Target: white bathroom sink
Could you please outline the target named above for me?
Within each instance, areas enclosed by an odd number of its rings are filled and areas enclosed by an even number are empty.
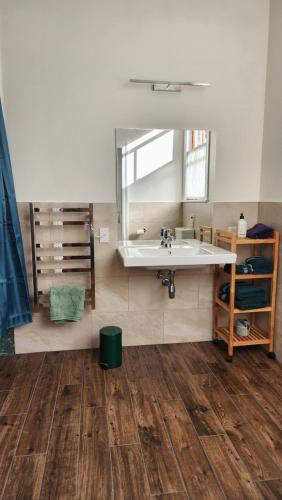
[[[236,262],[237,255],[227,250],[193,239],[194,240],[178,240],[174,241],[171,248],[165,248],[161,246],[159,241],[155,240],[142,241],[142,243],[133,241],[119,242],[118,252],[122,260],[125,267],[130,267],[163,268],[170,269],[185,268],[191,266],[197,266],[217,264],[234,263]]]

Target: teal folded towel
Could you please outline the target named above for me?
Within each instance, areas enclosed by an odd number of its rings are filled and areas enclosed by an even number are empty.
[[[235,307],[242,310],[262,308],[267,306],[267,296],[266,291],[264,287],[253,286],[250,281],[237,281],[235,289]],[[230,283],[226,283],[221,285],[220,292],[220,298],[227,303],[229,303],[230,293]]]
[[[79,321],[83,318],[85,297],[85,288],[80,286],[64,286],[60,287],[51,287],[50,292],[50,320],[59,323],[63,323],[69,321]]]
[[[236,274],[251,274],[253,273],[253,269],[251,265],[252,264],[247,264],[243,263],[241,264],[237,264],[236,267]],[[225,264],[224,269],[225,272],[230,274],[231,272],[231,264]]]
[[[271,274],[273,271],[273,260],[266,258],[262,256],[253,256],[248,258],[241,264],[236,264],[236,274]],[[224,272],[231,274],[231,264],[226,264],[224,267]]]
[[[235,303],[236,308],[243,310],[263,308],[267,306],[267,301],[263,299],[255,301],[244,301],[236,300]]]
[[[264,257],[260,256],[253,256],[251,257],[250,257],[245,261],[247,265],[251,265],[253,269],[253,273],[256,274],[271,274],[273,271],[273,261],[272,259],[268,259]]]
[[[257,287],[250,285],[249,286],[241,287],[237,286],[235,290],[235,295],[236,299],[247,299],[251,298],[262,297],[264,298],[266,296],[266,292],[264,288],[262,287]]]

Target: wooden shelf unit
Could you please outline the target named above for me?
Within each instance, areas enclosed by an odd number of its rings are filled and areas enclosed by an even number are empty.
[[[225,341],[228,346],[228,355],[227,360],[231,362],[235,347],[247,345],[267,345],[270,357],[275,357],[273,344],[274,338],[275,314],[277,279],[279,248],[279,233],[275,230],[273,238],[263,239],[238,238],[236,234],[221,230],[216,230],[215,246],[228,246],[230,251],[237,254],[241,245],[250,245],[252,255],[259,255],[260,251],[259,245],[272,245],[273,273],[269,274],[244,274],[246,275],[236,274],[236,264],[232,264],[230,273],[226,273],[220,265],[215,265],[214,294],[213,323],[213,338],[215,342],[220,339]],[[266,307],[255,309],[242,310],[235,307],[235,288],[237,280],[256,280],[258,279],[267,279],[271,280],[270,295],[270,304]],[[251,314],[251,326],[249,335],[246,337],[241,337],[235,333],[235,314]],[[222,301],[219,297],[221,278],[222,274],[228,274],[230,282],[230,295],[229,304]],[[269,313],[268,329],[264,333],[256,324],[255,319],[257,313]],[[228,328],[219,326],[219,311],[221,308],[229,314]]]

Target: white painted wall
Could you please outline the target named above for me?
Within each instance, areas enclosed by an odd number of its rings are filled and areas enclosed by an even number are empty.
[[[184,146],[183,141],[183,131],[174,130],[173,139],[173,160],[150,174],[143,177],[128,186],[126,198],[128,202],[136,203],[151,202],[182,202],[183,150]],[[151,130],[145,129],[116,129],[116,147],[121,148],[129,143],[146,135]],[[118,190],[121,190],[121,177],[126,173],[122,174],[122,160],[120,156],[118,169],[120,173],[118,176]],[[132,168],[132,165],[125,160],[125,170]],[[124,178],[123,184],[126,182]]]
[[[163,128],[209,128],[217,131],[216,201],[256,201],[259,197],[268,26],[269,0],[156,0],[152,1],[128,0],[80,0],[2,0],[3,30],[3,66],[6,118],[18,200],[50,200],[110,202],[115,200],[115,164],[114,127]],[[181,95],[154,93],[146,86],[137,86],[127,83],[130,77],[210,81],[213,85],[208,89],[184,89]]]
[[[183,166],[183,151],[184,147],[183,140],[183,132],[175,130],[173,134],[173,157],[172,161],[151,173],[151,174],[139,179],[128,188],[128,201],[132,203],[141,202],[182,202],[182,188]]]
[[[282,70],[281,59],[282,37],[282,4],[281,0],[271,0],[270,9],[269,43],[266,90],[264,131],[262,164],[261,189],[261,201],[265,201],[282,202]]]

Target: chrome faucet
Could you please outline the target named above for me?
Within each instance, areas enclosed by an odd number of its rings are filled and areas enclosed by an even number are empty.
[[[173,233],[172,229],[165,228],[161,228],[160,234],[161,238],[161,246],[165,247],[166,248],[171,248],[173,239]]]

